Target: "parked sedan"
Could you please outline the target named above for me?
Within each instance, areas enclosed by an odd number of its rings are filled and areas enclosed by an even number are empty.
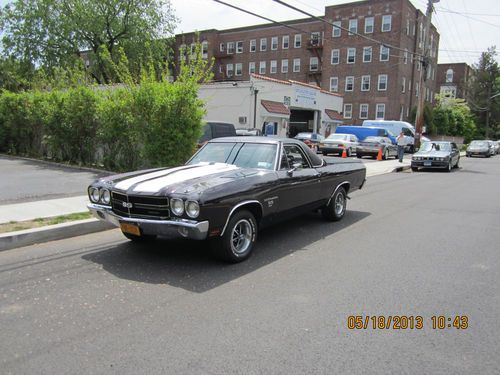
[[[151,240],[158,236],[179,236],[196,240],[209,240],[215,255],[226,261],[239,262],[249,257],[252,252],[260,228],[299,214],[319,209],[326,220],[335,221],[341,220],[346,212],[347,194],[361,188],[365,182],[366,170],[363,164],[357,161],[342,159],[333,164],[328,164],[301,142],[293,139],[264,137],[228,137],[213,139],[206,144],[183,166],[140,171],[112,176],[97,180],[88,187],[89,202],[88,209],[98,218],[109,222],[120,228],[125,237],[133,241]]]
[[[302,132],[297,134],[294,138],[303,142],[311,148],[315,147],[317,149],[320,142],[325,138],[321,135],[317,133],[306,132]]]
[[[490,156],[493,156],[497,154],[496,145],[497,144],[493,141],[489,140],[487,141],[488,143],[490,152]]]
[[[355,135],[351,134],[347,134],[333,133],[319,143],[319,151],[324,155],[331,153],[337,153],[341,156],[345,149],[348,157],[352,155],[356,150],[356,149],[359,144],[358,139]]]
[[[392,144],[391,140],[386,137],[370,136],[363,139],[365,140],[360,141],[358,146],[356,149],[356,157],[361,158],[364,156],[371,156],[372,158],[376,158],[380,149],[382,154],[382,159],[385,160],[392,156],[398,158],[397,150],[397,146]]]
[[[491,156],[490,146],[486,140],[473,140],[469,145],[466,150],[466,157],[476,156],[480,156],[489,157]]]
[[[460,153],[457,145],[453,142],[447,142],[444,141],[440,142],[423,142],[417,153],[412,156],[411,167],[412,171],[418,171],[419,168],[432,168],[443,169],[449,172],[454,168],[459,168]]]

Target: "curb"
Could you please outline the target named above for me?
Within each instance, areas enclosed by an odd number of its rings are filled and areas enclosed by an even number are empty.
[[[37,228],[0,234],[0,251],[3,251],[45,242],[63,239],[67,238],[112,229],[116,227],[111,224],[94,218],[89,219],[70,222]]]
[[[392,173],[397,172],[401,172],[405,170],[409,170],[411,167],[411,165],[405,165],[403,166],[395,167],[392,172]]]

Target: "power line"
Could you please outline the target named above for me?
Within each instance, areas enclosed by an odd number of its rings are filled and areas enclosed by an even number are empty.
[[[491,23],[491,22],[486,21],[472,17],[464,13],[459,12],[439,7],[441,8],[436,8],[440,11],[445,13],[449,13],[456,14],[475,21],[479,22],[498,28],[500,28],[500,25]]]

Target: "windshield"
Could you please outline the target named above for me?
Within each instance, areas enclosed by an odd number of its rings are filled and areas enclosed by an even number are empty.
[[[425,152],[433,150],[433,149],[437,151],[450,151],[451,147],[449,143],[445,142],[424,142],[421,146],[420,150],[418,151],[423,151]]]
[[[470,145],[470,146],[477,147],[487,147],[487,145],[485,141],[472,141]]]
[[[329,135],[327,139],[332,140],[345,140],[347,139],[347,135],[343,134],[339,134],[335,133],[330,135]]]
[[[212,162],[232,164],[242,168],[253,168],[274,170],[277,145],[273,144],[243,143],[227,142],[215,142],[206,144],[187,164],[190,165],[201,163],[214,163]]]

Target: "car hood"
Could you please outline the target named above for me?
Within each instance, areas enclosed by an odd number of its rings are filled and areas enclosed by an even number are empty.
[[[232,183],[238,180],[248,177],[273,173],[272,171],[257,169],[244,169],[233,165],[221,163],[202,163],[198,164],[165,169],[143,171],[145,173],[139,173],[130,178],[124,177],[122,175],[112,176],[100,181],[114,189],[132,195],[163,196],[172,194],[181,195],[190,195],[194,194],[198,195],[207,190],[228,183]]]
[[[414,156],[419,157],[447,157],[451,154],[447,151],[442,151],[433,150],[429,151],[421,152],[420,151],[414,154]]]

